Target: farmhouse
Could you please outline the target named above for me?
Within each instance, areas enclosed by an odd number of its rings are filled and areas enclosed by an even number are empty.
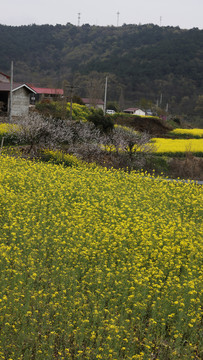
[[[92,107],[99,109],[105,110],[104,109],[104,101],[101,99],[94,99],[86,98],[82,98],[83,103],[89,108]]]
[[[29,84],[29,87],[35,92],[31,97],[31,104],[33,104],[33,105],[37,102],[43,100],[43,99],[56,100],[59,98],[63,97],[64,93],[63,89],[51,88],[43,88],[34,86]]]
[[[125,113],[126,113],[134,115],[139,115],[143,116],[142,115],[144,116],[145,114],[146,113],[142,110],[138,108],[128,108],[122,111]]]
[[[29,111],[30,98],[30,94],[35,94],[35,91],[28,86],[28,85],[20,83],[13,83],[12,96],[12,116],[18,116],[27,115]],[[0,81],[0,112],[4,114],[7,114],[9,110],[10,94],[10,79],[8,78],[9,81],[4,81],[5,79],[4,77],[3,81]]]

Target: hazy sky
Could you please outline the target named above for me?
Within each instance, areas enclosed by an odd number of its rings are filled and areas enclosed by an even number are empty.
[[[188,29],[195,27],[203,29],[203,0],[112,0],[35,0],[31,1],[27,0],[1,0],[0,24],[20,26],[18,25],[41,24],[65,24],[69,22],[75,25],[78,25],[78,13],[81,13],[80,18],[80,25],[85,24],[105,26],[108,25],[120,26],[124,24],[142,24],[151,23],[166,26],[177,26]]]

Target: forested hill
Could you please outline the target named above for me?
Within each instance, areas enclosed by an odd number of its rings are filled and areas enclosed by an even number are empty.
[[[91,85],[99,92],[99,83],[104,84],[105,76],[109,74],[108,98],[117,101],[121,100],[128,104],[133,104],[143,98],[150,100],[154,102],[162,96],[163,104],[169,103],[172,111],[183,111],[191,112],[195,106],[198,96],[202,94],[203,86],[203,31],[196,28],[189,30],[183,30],[178,27],[160,27],[152,24],[144,25],[124,25],[120,27],[104,27],[85,25],[78,27],[69,23],[65,25],[35,25],[15,27],[0,25],[0,71],[9,73],[11,59],[14,61],[14,80],[19,81],[24,81],[45,86],[61,86],[66,81],[73,81],[79,86],[78,91],[80,95],[87,96]]]

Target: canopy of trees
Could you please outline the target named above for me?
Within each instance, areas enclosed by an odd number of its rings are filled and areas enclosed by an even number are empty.
[[[152,24],[142,25],[124,25],[120,27],[104,27],[85,25],[78,27],[69,23],[65,25],[35,25],[15,27],[0,24],[0,50],[1,56],[0,71],[9,73],[11,60],[14,60],[14,80],[38,84],[42,86],[62,87],[65,81],[73,81],[78,86],[77,93],[83,97],[89,97],[93,84],[98,86],[99,94],[104,90],[105,76],[109,75],[108,90],[108,100],[120,102],[126,106],[135,105],[143,98],[155,103],[162,98],[162,107],[169,103],[169,110],[173,113],[185,113],[189,115],[193,113],[203,89],[203,78],[202,74],[203,64],[203,31],[196,28],[189,30],[184,30],[177,27],[161,27]]]

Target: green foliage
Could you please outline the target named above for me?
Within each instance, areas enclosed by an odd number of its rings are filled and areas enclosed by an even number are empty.
[[[92,108],[92,113],[88,116],[88,120],[94,123],[94,125],[102,131],[102,132],[107,133],[112,130],[113,130],[114,126],[113,120],[112,120],[111,116],[105,115],[104,115],[102,110],[100,109],[97,110],[93,109]]]
[[[193,116],[194,108],[198,116],[202,111],[202,106],[197,97],[202,94],[202,70],[203,66],[202,53],[203,31],[196,28],[188,30],[183,30],[177,27],[160,27],[152,24],[142,25],[124,25],[120,27],[105,27],[84,25],[79,27],[68,24],[66,26],[58,25],[43,25],[39,26],[35,25],[15,27],[0,25],[1,71],[9,73],[10,58],[15,58],[15,77],[16,81],[39,83],[43,86],[58,86],[59,80],[61,83],[70,76],[70,72],[75,74],[81,94],[87,93],[87,79],[94,70],[104,77],[108,73],[113,81],[109,81],[108,92],[108,98],[117,102],[122,88],[126,100],[132,103],[136,98],[139,102],[142,98],[148,99],[155,103],[163,93],[162,107],[166,108],[166,103],[169,103],[169,109],[173,114],[180,113]]]
[[[61,102],[54,102],[46,101],[42,101],[36,104],[36,109],[42,114],[47,117],[48,116],[50,116],[57,119],[62,119],[67,117],[69,113],[67,111],[63,103]]]
[[[77,95],[74,95],[72,100],[74,104],[75,103],[76,103],[80,105],[85,105],[81,97]]]
[[[84,163],[75,156],[70,154],[66,154],[61,151],[57,151],[47,150],[48,149],[44,150],[41,153],[40,159],[45,162],[50,162],[54,164],[66,166],[64,167],[73,167],[71,166],[77,167],[82,165]]]
[[[119,111],[119,107],[117,103],[115,102],[108,102],[107,105],[107,109],[111,110],[115,110],[113,111],[117,112]]]
[[[72,119],[75,120],[80,120],[87,121],[88,117],[90,114],[91,113],[87,106],[76,103],[73,103],[72,106]],[[67,103],[67,111],[70,115],[70,103]]]
[[[53,102],[46,101],[46,102],[43,101],[36,104],[36,108],[39,112],[45,116],[50,116],[56,119],[64,119],[69,117],[70,115],[70,103],[64,103],[63,101]],[[72,119],[75,120],[81,120],[86,121],[89,114],[90,114],[90,110],[84,105],[76,103],[72,103]]]
[[[163,172],[166,176],[168,174],[169,168],[169,164],[168,157],[163,155],[161,156],[153,155],[149,157],[151,158],[146,158],[146,167],[147,171],[153,171],[154,169],[155,173],[161,174],[159,173]]]
[[[200,95],[197,100],[195,110],[196,114],[197,114],[202,117],[203,117],[203,95]]]
[[[0,126],[0,145],[4,146],[11,145],[12,145],[16,144],[17,138],[17,131],[20,129],[15,124],[1,123]]]

